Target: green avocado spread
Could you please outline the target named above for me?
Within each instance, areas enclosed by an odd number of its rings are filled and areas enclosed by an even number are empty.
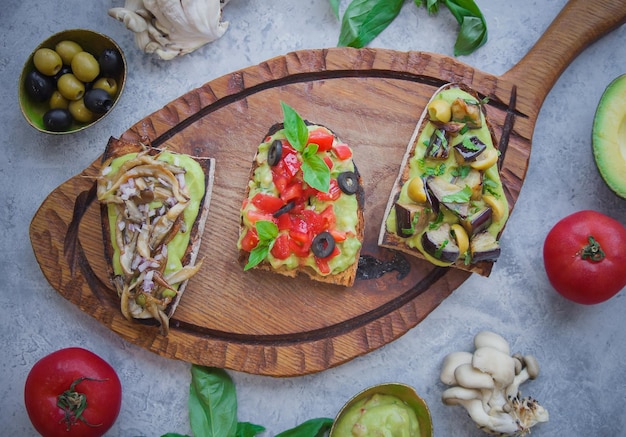
[[[386,219],[385,224],[387,232],[398,234],[397,223],[396,204],[417,204],[423,206],[422,212],[428,215],[428,219],[424,221],[426,224],[409,236],[401,236],[402,240],[407,246],[419,250],[424,257],[435,265],[446,266],[455,263],[441,260],[424,249],[422,242],[423,234],[446,223],[450,225],[462,223],[462,219],[452,210],[444,206],[440,207],[439,215],[434,213],[428,200],[421,203],[414,200],[408,194],[408,182],[415,177],[424,179],[434,176],[450,182],[459,184],[459,189],[463,188],[463,183],[456,182],[463,173],[467,174],[472,164],[461,159],[454,150],[454,146],[464,142],[471,137],[475,137],[486,146],[483,156],[489,153],[498,153],[494,145],[484,114],[480,110],[480,126],[465,126],[450,136],[449,143],[450,153],[446,158],[428,156],[427,148],[438,125],[428,120],[415,141],[413,154],[409,157],[409,175],[403,184],[396,201]],[[509,208],[500,178],[496,161],[487,168],[480,168],[481,180],[480,193],[469,200],[469,214],[488,207],[487,200],[493,203],[494,213],[486,231],[497,239],[509,216]],[[481,104],[475,97],[461,89],[453,87],[442,90],[432,100],[441,99],[450,104],[459,99],[477,106]],[[472,263],[471,254],[468,250],[460,255],[460,260],[465,264]],[[469,238],[470,242],[472,238],[471,232]]]
[[[391,395],[375,394],[370,397],[361,400],[348,408],[338,420],[333,433],[334,437],[420,437],[419,423],[415,411],[400,399]]]

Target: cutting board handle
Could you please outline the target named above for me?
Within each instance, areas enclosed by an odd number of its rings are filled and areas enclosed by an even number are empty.
[[[501,76],[517,85],[519,95],[532,96],[537,100],[531,105],[539,110],[543,101],[561,74],[583,49],[598,39],[626,22],[626,0],[570,0],[553,21],[545,32],[525,56],[513,67]]]

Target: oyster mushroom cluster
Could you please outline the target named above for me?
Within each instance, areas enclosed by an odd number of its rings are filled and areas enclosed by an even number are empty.
[[[128,29],[135,33],[135,45],[146,53],[155,54],[166,61],[191,52],[200,47],[221,37],[227,29],[229,23],[221,21],[222,9],[230,0],[126,0],[124,7],[109,8],[108,14],[112,17],[125,24]]]
[[[530,397],[521,398],[520,385],[530,379],[535,379],[539,373],[539,366],[535,357],[531,355],[511,354],[509,344],[501,335],[488,331],[482,331],[474,337],[475,352],[460,351],[451,353],[444,358],[439,379],[449,387],[442,393],[442,402],[447,405],[459,405],[465,408],[478,427],[487,433],[500,436],[511,435],[520,436],[529,433],[531,427],[541,422],[547,422],[549,418],[548,412],[534,399]]]

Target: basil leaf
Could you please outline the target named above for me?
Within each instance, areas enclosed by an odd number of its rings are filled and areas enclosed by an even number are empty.
[[[365,46],[383,31],[396,17],[399,13],[405,0],[352,0],[348,6],[343,16],[341,29],[338,46],[345,46],[357,48],[361,48]]]
[[[488,36],[486,22],[480,10],[473,0],[443,0],[448,8],[455,17],[461,27],[455,43],[454,52],[455,56],[466,55],[471,53],[486,43]]]
[[[284,119],[284,129],[287,139],[291,145],[295,149],[300,152],[303,152],[308,140],[308,129],[302,118],[300,116],[295,110],[285,103],[281,101]]]
[[[262,262],[266,258],[269,253],[269,243],[260,241],[254,249],[250,252],[247,263],[244,267],[244,272],[254,267]]]
[[[463,189],[455,193],[443,196],[442,201],[446,203],[463,203],[468,202],[471,196],[472,192],[471,188],[466,185]]]
[[[168,433],[161,436],[162,437],[189,437],[191,436],[175,433]]]
[[[263,426],[257,425],[247,422],[239,422],[237,425],[236,437],[253,437],[262,432],[266,430]]]
[[[234,383],[227,373],[222,369],[191,365],[191,381],[188,402],[190,424],[194,435],[206,437],[230,437],[235,435],[237,424],[237,403]]]
[[[327,418],[319,418],[315,419],[311,419],[301,424],[296,427],[278,434],[274,437],[321,437],[326,431],[330,429],[333,423],[333,419]]]
[[[339,8],[340,0],[329,0],[330,5],[333,12],[336,18],[339,19]]]
[[[330,187],[330,169],[323,159],[319,155],[315,154],[303,159],[302,168],[304,181],[311,187],[323,192],[328,192]]]
[[[268,242],[274,239],[278,236],[278,228],[276,224],[270,221],[264,220],[260,220],[256,222],[255,227],[260,241]]]

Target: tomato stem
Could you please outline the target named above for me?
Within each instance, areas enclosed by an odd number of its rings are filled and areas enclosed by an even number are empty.
[[[580,252],[581,258],[584,260],[590,260],[594,262],[598,262],[602,261],[605,257],[605,253],[602,249],[599,243],[595,240],[593,236],[588,237],[589,244],[582,248]]]
[[[97,379],[85,377],[81,377],[72,382],[69,389],[58,396],[57,402],[57,406],[64,411],[64,418],[59,422],[66,422],[67,430],[69,431],[72,425],[76,424],[78,420],[91,427],[97,427],[103,424],[91,424],[81,415],[87,407],[87,396],[84,394],[76,391],[76,386],[83,381],[90,381],[103,382],[107,379]]]

